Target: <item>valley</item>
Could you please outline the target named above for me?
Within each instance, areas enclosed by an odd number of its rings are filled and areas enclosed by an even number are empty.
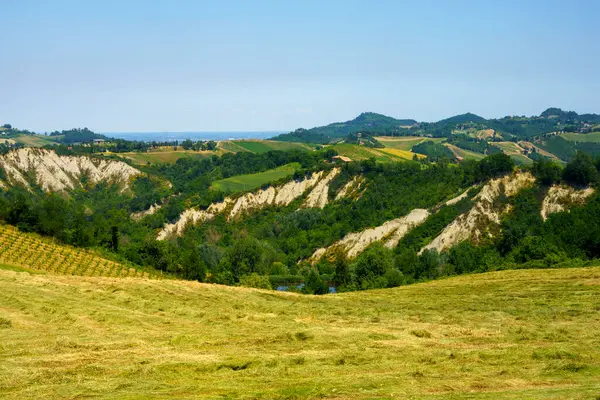
[[[364,116],[372,130],[382,120],[383,132],[359,132],[335,125],[347,135],[324,144],[274,140],[193,141],[144,143],[110,139],[83,128],[54,133],[52,143],[37,148],[15,141],[0,145],[0,338],[4,362],[0,366],[0,395],[4,398],[74,397],[135,398],[140,393],[182,398],[495,398],[584,399],[600,390],[595,378],[600,372],[600,356],[593,327],[597,324],[600,250],[600,160],[578,149],[595,149],[594,133],[564,133],[509,137],[468,113],[443,129],[404,120],[397,130],[412,130],[408,136],[386,136],[395,123],[388,117]]]

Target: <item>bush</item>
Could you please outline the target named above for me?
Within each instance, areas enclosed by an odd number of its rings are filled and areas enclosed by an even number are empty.
[[[540,182],[545,185],[551,185],[561,180],[561,170],[559,165],[554,162],[550,160],[545,159],[541,159],[534,162],[532,170],[533,173]]]
[[[313,269],[309,274],[305,282],[302,292],[306,294],[313,294],[320,295],[329,293],[329,288],[327,284],[323,280],[319,274]]]
[[[592,158],[588,155],[579,151],[574,158],[567,165],[563,171],[563,179],[571,184],[584,186],[591,185],[598,185],[600,182],[600,175],[593,162]]]
[[[514,161],[507,155],[503,153],[498,153],[486,157],[479,162],[476,174],[477,180],[484,181],[490,178],[499,177],[511,172],[514,168]]]
[[[264,275],[260,275],[256,273],[252,273],[250,274],[241,276],[239,282],[240,286],[263,289],[272,289],[271,283],[268,277]]]

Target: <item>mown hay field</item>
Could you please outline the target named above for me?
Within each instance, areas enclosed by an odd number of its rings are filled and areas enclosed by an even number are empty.
[[[600,268],[505,271],[459,277],[391,289],[321,296],[310,296],[171,280],[130,279],[42,275],[0,269],[0,397],[10,399],[65,398],[157,398],[382,399],[597,399],[600,392]]]

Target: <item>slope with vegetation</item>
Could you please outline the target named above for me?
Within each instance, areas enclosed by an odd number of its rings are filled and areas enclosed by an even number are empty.
[[[120,398],[158,397],[175,398],[313,398],[512,399],[532,399],[581,400],[594,398],[599,393],[600,355],[597,333],[600,292],[600,268],[505,271],[459,277],[394,289],[318,297],[170,280],[124,279],[37,275],[0,270],[0,338],[3,360],[0,366],[0,397],[7,399],[68,398],[85,397]]]
[[[100,254],[94,251],[63,245],[55,241],[32,234],[24,233],[9,225],[0,225],[0,264],[13,268],[34,272],[41,272],[62,275],[96,276],[113,277],[150,277],[156,275],[155,271],[149,271],[126,263],[113,261],[105,258]]]
[[[310,129],[299,129],[291,133],[280,135],[274,139],[284,141],[291,140],[318,143],[353,143],[358,142],[372,147],[372,143],[428,155],[435,159],[440,157],[453,158],[479,158],[503,150],[520,164],[527,164],[541,157],[555,157],[564,161],[569,161],[577,151],[584,151],[593,155],[600,154],[600,144],[596,137],[600,130],[600,116],[596,114],[578,114],[572,111],[567,112],[557,108],[549,108],[537,116],[509,116],[497,119],[487,119],[471,113],[454,116],[437,122],[417,122],[413,120],[400,120],[374,113],[363,113],[354,120]],[[452,152],[450,153],[437,146],[432,145],[422,146],[423,142],[432,139],[446,139],[446,144]],[[516,144],[521,141],[530,141],[536,144],[523,149]],[[539,148],[551,154],[538,153]],[[495,142],[505,142],[504,146]]]

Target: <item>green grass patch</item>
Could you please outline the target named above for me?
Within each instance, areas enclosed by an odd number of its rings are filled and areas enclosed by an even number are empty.
[[[233,193],[252,190],[257,188],[265,184],[293,175],[295,171],[300,168],[300,163],[295,162],[273,169],[258,173],[241,175],[236,176],[212,182],[211,188],[227,193]]]
[[[314,149],[314,147],[305,143],[285,142],[266,140],[238,140],[234,141],[230,141],[228,145],[224,143],[225,146],[229,146],[228,150],[234,151],[237,147],[250,152],[259,154],[261,153],[265,153],[272,150],[287,151],[296,149],[309,151]]]
[[[156,164],[164,163],[173,164],[178,160],[182,158],[202,159],[210,157],[214,155],[219,155],[219,152],[207,151],[164,150],[166,151],[140,152],[119,153],[118,156],[128,158],[134,163],[140,165],[146,165],[147,163]]]
[[[54,145],[58,144],[54,139],[55,137],[46,136],[42,135],[29,135],[21,134],[11,138],[16,142],[23,144],[30,147],[42,147],[46,145]]]
[[[561,134],[560,136],[567,140],[577,142],[587,142],[600,143],[600,132],[593,132],[591,133],[584,134],[576,133],[569,133]]]
[[[436,143],[440,143],[446,140],[445,138],[432,138],[412,136],[400,137],[392,137],[384,136],[374,138],[386,147],[401,150],[407,151],[411,151],[413,146],[417,145],[425,141],[432,141]]]
[[[447,147],[457,156],[467,160],[471,159],[472,160],[479,160],[484,158],[486,156],[483,154],[464,149],[461,148],[457,146],[447,143],[444,145]]]

